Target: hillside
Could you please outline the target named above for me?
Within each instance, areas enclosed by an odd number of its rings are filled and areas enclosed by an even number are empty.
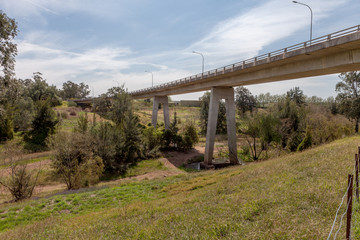
[[[347,185],[347,174],[352,172],[354,155],[360,142],[360,137],[352,137],[333,142],[307,151],[244,166],[238,166],[220,170],[195,173],[187,173],[155,180],[131,181],[115,185],[87,189],[21,203],[0,206],[0,239],[165,239],[326,239],[337,209]],[[337,238],[342,240],[345,235],[343,226]],[[360,229],[358,225],[355,234],[360,235]],[[355,206],[358,212],[360,206]]]

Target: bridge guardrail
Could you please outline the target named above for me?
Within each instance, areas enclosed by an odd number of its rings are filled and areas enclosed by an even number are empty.
[[[278,56],[301,49],[317,44],[325,42],[348,35],[352,34],[356,32],[360,32],[360,24],[352,27],[348,28],[326,35],[310,40],[300,43],[281,49],[277,50],[267,53],[248,59],[228,65],[219,68],[213,69],[203,73],[197,74],[187,77],[176,80],[151,87],[143,89],[133,91],[128,94],[135,95],[148,92],[162,88],[175,86],[179,84],[185,83],[192,82],[214,76],[225,74],[237,70],[241,70],[248,67],[255,66],[257,62],[265,60],[270,61],[270,58]]]

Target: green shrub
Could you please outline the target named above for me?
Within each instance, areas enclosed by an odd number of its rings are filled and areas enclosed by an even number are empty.
[[[311,132],[308,128],[307,130],[304,138],[298,146],[297,149],[297,151],[302,151],[306,149],[311,147],[312,145],[312,137]]]
[[[97,183],[104,169],[104,165],[101,158],[93,154],[94,150],[94,141],[89,135],[80,133],[68,133],[62,132],[51,138],[50,143],[54,152],[52,166],[56,175],[60,176],[67,186],[68,189],[76,189]]]
[[[185,126],[184,134],[185,136],[189,136],[193,144],[194,144],[198,143],[199,139],[198,133],[197,132],[196,127],[194,122],[188,122]]]
[[[303,138],[301,133],[299,132],[293,132],[292,136],[291,134],[290,136],[287,143],[287,148],[292,152],[297,151],[298,147],[302,141]]]
[[[161,146],[161,132],[156,130],[153,126],[152,126],[144,128],[143,131],[143,146],[142,144],[143,150],[143,154],[145,157],[146,158],[154,158],[159,156],[160,155],[160,151],[159,150]]]
[[[22,154],[22,150],[16,144],[12,143],[7,143],[4,147],[3,157],[1,158],[0,165],[6,166],[4,170],[0,175],[0,185],[4,186],[11,194],[14,201],[18,201],[29,198],[32,196],[34,188],[37,182],[41,167],[36,167],[31,169],[27,168],[28,164],[19,164],[23,161]]]
[[[161,145],[163,149],[167,149],[170,148],[171,144],[174,143],[174,135],[172,131],[168,129],[167,129],[163,131],[161,138],[161,143],[162,143]]]
[[[239,150],[240,157],[243,161],[248,162],[252,162],[253,160],[253,158],[251,156],[250,149],[249,145],[242,145],[240,151]]]
[[[87,113],[86,111],[85,114],[80,115],[77,121],[77,125],[74,130],[77,132],[84,133],[86,133],[88,130],[89,126],[89,122],[88,118]]]
[[[3,115],[0,111],[0,141],[4,141],[12,139],[14,135],[13,128],[13,121],[3,113]]]
[[[142,141],[141,136],[140,126],[137,118],[133,116],[131,112],[128,112],[122,123],[118,125],[114,125],[108,122],[98,124],[95,128],[92,129],[92,134],[95,139],[95,153],[103,159],[107,173],[125,174],[128,167],[134,164],[143,157],[141,146]]]
[[[68,101],[67,104],[68,107],[75,107],[78,105],[73,101]]]
[[[69,117],[67,112],[63,111],[62,110],[60,115],[62,119],[68,119],[68,117]]]
[[[46,140],[49,136],[55,133],[55,128],[58,122],[55,112],[51,108],[49,103],[45,101],[38,101],[36,107],[36,113],[35,117],[32,122],[31,127],[33,128],[29,132],[24,135],[24,139],[26,143],[25,148],[34,151],[36,151],[47,147]]]

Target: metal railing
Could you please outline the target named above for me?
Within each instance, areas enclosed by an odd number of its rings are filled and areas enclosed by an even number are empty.
[[[360,25],[358,25],[345,29],[326,35],[294,45],[278,50],[264,54],[232,64],[205,72],[162,84],[151,87],[130,92],[130,95],[135,95],[150,92],[155,90],[164,89],[168,87],[178,86],[177,85],[196,81],[211,77],[217,76],[251,67],[262,64],[270,62],[271,58],[284,55],[284,54],[293,52],[317,44],[322,43],[338,38],[355,33],[360,31]]]

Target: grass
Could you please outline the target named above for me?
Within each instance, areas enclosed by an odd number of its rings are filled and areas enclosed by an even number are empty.
[[[359,240],[360,238],[360,203],[356,201],[353,205],[354,205],[353,210],[352,220],[353,224],[352,229],[352,233],[353,239]]]
[[[49,156],[44,156],[46,157],[41,157],[29,159],[25,159],[17,162],[18,165],[22,165],[29,164],[37,162],[42,162],[40,161],[48,160],[49,158]],[[8,165],[0,165],[0,169],[5,168],[10,166],[10,164],[6,164]]]
[[[194,121],[198,124],[199,123],[200,109],[199,107],[186,107],[176,106],[173,106],[169,107],[169,115],[171,123],[174,119],[174,113],[176,110],[177,118],[180,122],[179,124],[180,128],[188,121]],[[152,113],[152,106],[144,104],[144,103],[139,102],[135,104],[135,106],[136,112],[139,117],[141,124],[146,125],[150,123],[151,123]],[[161,108],[158,112],[158,123],[164,122],[163,109]]]
[[[141,175],[148,173],[157,171],[161,170],[165,170],[167,169],[160,161],[152,159],[153,160],[144,160],[138,163],[136,166],[129,169],[124,177],[131,177]]]
[[[125,183],[115,187],[100,189],[86,189],[81,192],[58,195],[47,198],[0,206],[0,217],[1,239],[326,239],[329,232],[337,209],[347,185],[347,174],[352,172],[354,155],[360,142],[360,137],[351,137],[299,153],[289,155],[262,162],[213,171],[194,173],[157,180]],[[354,235],[360,232],[359,205],[354,205]],[[337,238],[343,239],[345,235],[344,225]],[[340,212],[346,211],[344,205]],[[335,229],[340,225],[337,221]],[[154,162],[148,164],[153,166]]]
[[[154,182],[130,183],[111,188],[95,189],[97,188],[84,189],[76,191],[67,191],[63,193],[49,198],[21,203],[13,205],[9,205],[0,209],[0,231],[19,225],[44,219],[51,217],[58,216],[81,215],[85,213],[97,211],[103,209],[122,206],[135,200],[148,201],[154,197],[155,193],[153,190],[159,188],[167,182],[165,181],[160,182],[152,181]]]

